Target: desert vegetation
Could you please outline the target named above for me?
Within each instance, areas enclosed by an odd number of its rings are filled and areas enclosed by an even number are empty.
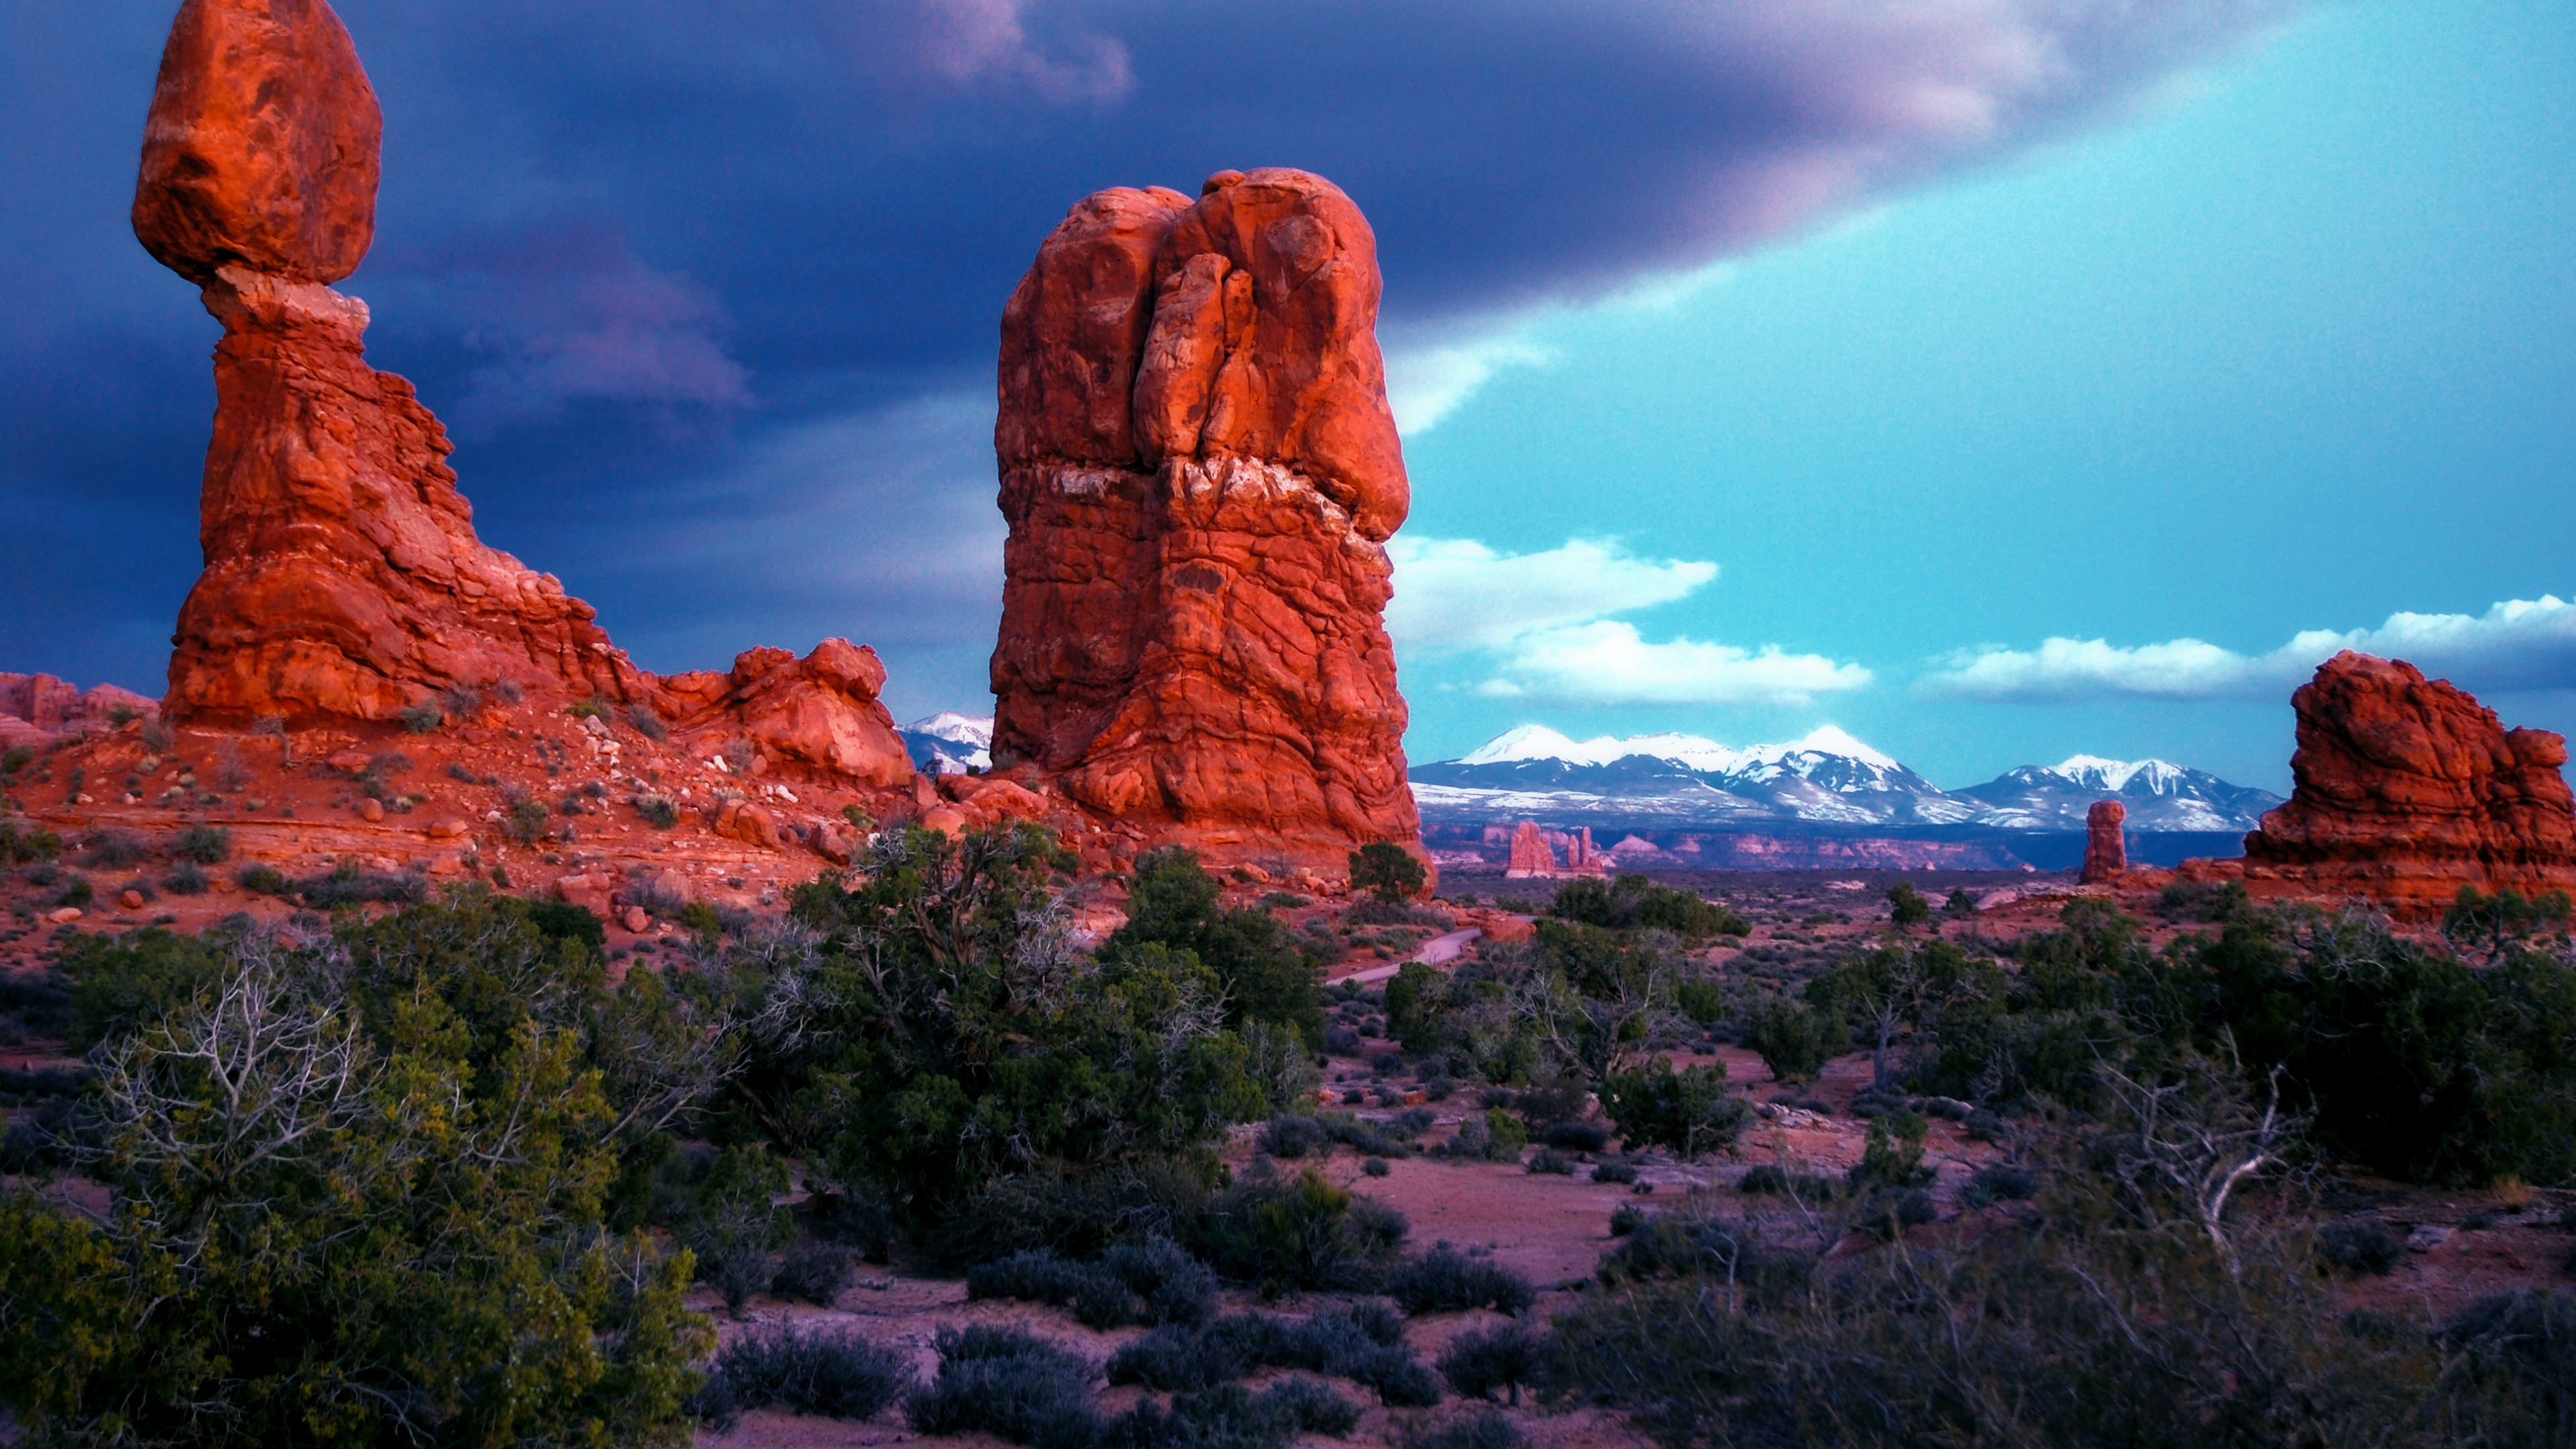
[[[1750,926],[1727,907],[1644,883],[1566,882],[1527,939],[1327,992],[1319,968],[1417,902],[1364,900],[1324,936],[1282,918],[1312,903],[1238,905],[1186,851],[1138,856],[1124,925],[1086,950],[1071,930],[1070,865],[1040,831],[945,833],[887,828],[848,871],[804,886],[772,917],[689,906],[687,946],[612,983],[600,922],[581,908],[361,872],[254,883],[314,909],[281,925],[64,937],[55,968],[0,992],[0,1036],[66,1040],[82,1070],[0,1079],[15,1116],[0,1155],[0,1393],[26,1443],[675,1443],[767,1408],[1054,1446],[1276,1444],[1383,1416],[1407,1442],[1518,1443],[1529,1414],[1610,1407],[1665,1444],[2554,1444],[2576,1421],[2576,1309],[2554,1292],[2493,1294],[2431,1321],[2350,1303],[2409,1250],[2388,1223],[2328,1202],[2338,1174],[2540,1198],[2576,1179],[2576,962],[2554,904],[2463,898],[2440,936],[2217,892],[2169,900],[2161,923],[2076,899],[2052,927],[2004,942],[1910,918],[1768,978],[1725,964]],[[1419,1242],[1408,1216],[1371,1195],[1392,1171],[1463,1174],[1487,1165],[1623,1191],[1588,1275],[1536,1282],[1469,1243]],[[888,1259],[1037,1316],[1123,1337],[1101,1355],[1027,1328],[943,1328],[932,1368],[848,1329],[761,1316],[756,1301],[833,1304]],[[1806,1082],[1835,1058],[1858,1066],[1858,1160],[1826,1170],[1777,1149],[1782,1112],[1824,1113]],[[1937,1195],[1927,1141],[1940,1118],[1994,1149]],[[1774,1068],[1768,1101],[1729,1076],[1718,1044],[1747,1047]],[[1320,1107],[1318,1062],[1340,1058],[1369,1074]],[[213,831],[184,843],[178,866],[225,859]],[[82,842],[77,859],[116,870],[112,840]],[[1464,1317],[1427,1353],[1412,1325]],[[29,871],[68,852],[13,845]],[[1649,1193],[1693,1163],[1695,1189]]]

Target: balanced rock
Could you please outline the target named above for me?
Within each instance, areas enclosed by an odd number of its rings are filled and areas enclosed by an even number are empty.
[[[2463,883],[2494,890],[2576,889],[2576,801],[2560,769],[2569,757],[2562,736],[2540,730],[2503,728],[2495,713],[2446,681],[2428,681],[2413,665],[2345,651],[2327,662],[2292,698],[2298,726],[2293,795],[2244,839],[2248,874],[2270,874],[2320,889],[2361,893],[2395,905],[2428,907],[2448,901]]]
[[[2127,872],[2124,835],[2125,807],[2121,802],[2104,800],[2093,803],[2087,811],[2087,842],[2079,879],[2083,883],[2096,883],[2116,880]]]
[[[450,686],[512,685],[543,707],[589,698],[649,709],[684,733],[747,739],[798,766],[880,787],[908,781],[910,761],[877,694],[885,672],[870,652],[830,639],[800,662],[783,650],[751,650],[732,673],[662,678],[635,667],[558,580],[480,542],[450,466],[447,434],[404,379],[370,369],[362,354],[368,307],[324,285],[354,271],[371,241],[381,125],[374,95],[345,29],[324,0],[186,0],[174,24],[150,112],[133,215],[137,235],[156,258],[196,283],[226,333],[214,353],[218,408],[204,475],[200,528],[206,568],[180,610],[170,668],[169,711],[192,722],[391,720]]]
[[[1400,740],[1407,718],[1381,616],[1392,586],[1384,542],[1404,519],[1409,495],[1374,331],[1380,286],[1372,233],[1356,206],[1329,182],[1294,169],[1212,176],[1197,202],[1170,190],[1111,189],[1081,201],[1047,239],[1003,315],[996,440],[1006,521],[1004,612],[990,675],[997,702],[993,763],[1051,781],[1072,805],[1228,863],[1273,858],[1338,874],[1356,845],[1389,840],[1420,849]]]
[[[324,0],[185,0],[173,22],[149,113],[131,222],[139,239],[158,261],[201,285],[211,285],[223,267],[236,266],[290,281],[327,284],[354,273],[372,241],[382,123],[378,102],[344,25]]]

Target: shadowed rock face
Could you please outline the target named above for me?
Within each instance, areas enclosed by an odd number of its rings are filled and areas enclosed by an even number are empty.
[[[992,665],[996,767],[1026,766],[1143,840],[1190,844],[1216,860],[1279,860],[1338,872],[1352,847],[1381,839],[1416,845],[1419,830],[1399,744],[1406,717],[1381,616],[1391,590],[1384,541],[1404,519],[1409,495],[1374,333],[1380,286],[1372,234],[1357,208],[1331,184],[1301,171],[1274,169],[1212,176],[1196,203],[1168,189],[1103,191],[1076,205],[1043,246],[1003,315],[997,443],[1008,538],[1003,624]]]
[[[2503,728],[2495,714],[2447,682],[2427,680],[2411,665],[2346,651],[2329,661],[2292,697],[2298,723],[2294,794],[2245,838],[2247,865],[2330,889],[2351,889],[2391,901],[2429,904],[2448,899],[2462,883],[2535,891],[2576,887],[2576,802],[2560,770],[2568,758],[2563,737],[2546,731]]]
[[[389,720],[448,686],[510,684],[546,702],[592,697],[651,709],[682,732],[748,739],[764,757],[883,786],[909,783],[910,761],[877,694],[885,673],[871,652],[831,639],[801,661],[781,650],[752,650],[731,672],[659,677],[634,666],[559,582],[480,542],[447,460],[452,444],[404,379],[370,369],[362,355],[367,306],[324,285],[355,270],[372,235],[380,124],[376,101],[345,30],[323,0],[188,0],[173,26],[147,128],[133,221],[154,257],[202,286],[205,306],[226,328],[213,358],[219,399],[200,506],[205,569],[179,613],[166,706],[179,719]]]

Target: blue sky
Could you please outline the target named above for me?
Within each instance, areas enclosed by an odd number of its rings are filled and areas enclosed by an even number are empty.
[[[2360,4],[2319,11],[2228,62],[2175,79],[2135,119],[1828,223],[1822,231],[1589,310],[1557,312],[1495,335],[1491,378],[1407,441],[1417,498],[1410,539],[1477,539],[1499,554],[1542,554],[1577,536],[1616,540],[1628,556],[1714,562],[1717,576],[1675,602],[1616,615],[1648,642],[1684,637],[1862,666],[1870,683],[1776,703],[1588,705],[1625,682],[1586,674],[1532,695],[1479,696],[1476,686],[1516,682],[1509,651],[1408,652],[1416,756],[1450,755],[1525,717],[1581,733],[1687,727],[1739,744],[1834,720],[1948,784],[2071,753],[2160,754],[2277,790],[2287,787],[2291,720],[2281,667],[2246,678],[2162,680],[2163,700],[2111,678],[2072,682],[2044,704],[1955,697],[1924,685],[1953,652],[1995,645],[2029,653],[2053,636],[2133,648],[2187,637],[2262,656],[2304,631],[2376,628],[2398,611],[2484,615],[2496,601],[2576,596],[2576,245],[2576,26],[2563,6]],[[2576,727],[2562,621],[2495,660],[2433,650],[2514,722]]]
[[[995,319],[1039,239],[1075,198],[1113,183],[1182,186],[1221,166],[1303,165],[1339,181],[1373,218],[1387,275],[1385,334],[1415,489],[1394,618],[1417,758],[1445,757],[1523,720],[1582,734],[1680,728],[1739,745],[1836,722],[1948,785],[2075,753],[2161,756],[2285,789],[2291,686],[2342,642],[2400,654],[2479,692],[2511,722],[2576,727],[2576,588],[2567,513],[2576,461],[2575,15],[2539,0],[2302,5],[2293,0],[1626,0],[564,0],[350,0],[341,6],[386,107],[386,170],[376,251],[345,287],[373,305],[372,360],[414,378],[460,442],[456,460],[485,538],[560,576],[652,668],[720,667],[740,648],[846,634],[885,653],[898,714],[978,707],[1000,589],[989,431]],[[158,690],[170,620],[189,583],[215,324],[126,232],[134,153],[170,0],[23,0],[0,17],[0,231],[17,285],[0,327],[0,666]]]

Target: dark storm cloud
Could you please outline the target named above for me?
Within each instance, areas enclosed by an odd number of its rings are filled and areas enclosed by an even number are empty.
[[[340,6],[386,105],[387,156],[376,253],[346,288],[372,301],[376,361],[412,375],[466,445],[457,460],[489,534],[599,599],[620,635],[673,641],[661,664],[708,663],[689,590],[626,590],[619,565],[664,521],[663,568],[722,563],[748,637],[838,617],[830,632],[966,649],[991,614],[956,602],[994,587],[997,557],[941,547],[890,551],[964,572],[939,585],[911,567],[839,567],[801,556],[794,521],[819,505],[909,531],[989,512],[989,464],[975,426],[919,427],[921,398],[987,395],[997,313],[1037,242],[1077,197],[1109,184],[1182,186],[1224,166],[1303,165],[1341,183],[1378,228],[1390,322],[1422,336],[1537,300],[1593,295],[1647,272],[1687,267],[1818,221],[1860,201],[2115,114],[2152,85],[2278,18],[2291,0],[1783,0],[1515,3],[1511,0],[1070,0],[591,0],[348,0]],[[124,600],[107,615],[135,618],[186,587],[166,576],[190,531],[213,331],[184,284],[145,260],[123,221],[167,5],[21,0],[1,19],[0,180],[13,200],[0,225],[25,300],[0,325],[0,482],[11,516],[45,518],[67,547],[0,580],[0,660],[152,683],[153,645],[66,660],[37,598]],[[840,439],[850,467],[797,470],[776,460],[812,439]],[[837,505],[814,490],[879,500],[896,482],[943,493],[914,509]],[[933,455],[910,471],[858,436],[877,424]],[[752,568],[725,552],[728,532],[770,540]],[[726,499],[725,517],[691,517],[706,497]]]

